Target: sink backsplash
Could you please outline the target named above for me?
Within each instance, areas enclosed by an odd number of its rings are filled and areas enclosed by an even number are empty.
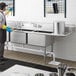
[[[35,22],[31,22],[17,21],[7,21],[7,26],[10,26],[17,29],[22,29],[29,30],[38,31],[42,31],[46,32],[44,31],[49,32],[54,32],[55,34],[56,29],[55,31],[53,23],[49,23]],[[65,24],[65,29],[64,34],[66,34],[70,32],[75,31],[75,26],[73,25],[68,24],[68,27],[67,24]]]
[[[51,23],[38,23],[28,22],[16,21],[7,21],[7,25],[18,29],[25,29],[32,30],[37,31],[35,30],[42,31],[46,31],[53,32],[53,24]]]

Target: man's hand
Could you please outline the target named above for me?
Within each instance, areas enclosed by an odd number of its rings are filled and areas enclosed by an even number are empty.
[[[15,30],[15,28],[11,27],[10,26],[11,31]]]

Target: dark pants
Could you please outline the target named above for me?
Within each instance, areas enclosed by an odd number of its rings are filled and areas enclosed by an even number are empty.
[[[0,59],[4,58],[3,57],[4,51],[4,43],[0,43]]]

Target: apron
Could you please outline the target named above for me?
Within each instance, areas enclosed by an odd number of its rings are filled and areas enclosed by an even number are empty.
[[[5,43],[6,39],[6,30],[0,29],[0,43]],[[5,15],[1,12],[0,11],[0,15],[2,15],[2,25],[5,24],[6,26],[6,20]]]

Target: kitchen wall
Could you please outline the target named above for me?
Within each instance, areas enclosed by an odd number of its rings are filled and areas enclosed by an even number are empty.
[[[60,15],[50,15],[49,17],[45,17],[44,19],[44,0],[15,0],[15,17],[10,17],[12,16],[8,17],[7,16],[7,20],[11,20],[26,21],[41,22],[49,22],[53,23],[55,21],[63,21],[61,20],[66,21],[67,24],[75,24],[76,26],[76,14],[75,16],[76,10],[75,11],[76,5],[76,0],[66,0],[67,2],[67,14],[66,12],[67,18],[64,18]],[[76,45],[75,47],[76,43],[76,32],[73,32],[75,33],[71,33],[73,34],[66,37],[57,38],[57,41],[56,41],[54,49],[55,49],[56,57],[69,60],[76,61]]]
[[[60,37],[56,43],[56,48],[55,46],[56,52],[57,57],[58,57],[69,60],[76,61],[76,31],[74,32],[70,35],[66,37],[61,38]],[[67,24],[75,24],[76,27],[76,13],[75,15],[76,11],[75,9],[76,5],[76,2],[75,4],[76,0],[66,0],[67,2],[67,18],[65,19]]]
[[[75,11],[76,3],[75,5],[76,0],[66,0],[67,2],[67,17],[66,21],[71,24],[76,24],[76,13],[75,15],[76,9]]]

